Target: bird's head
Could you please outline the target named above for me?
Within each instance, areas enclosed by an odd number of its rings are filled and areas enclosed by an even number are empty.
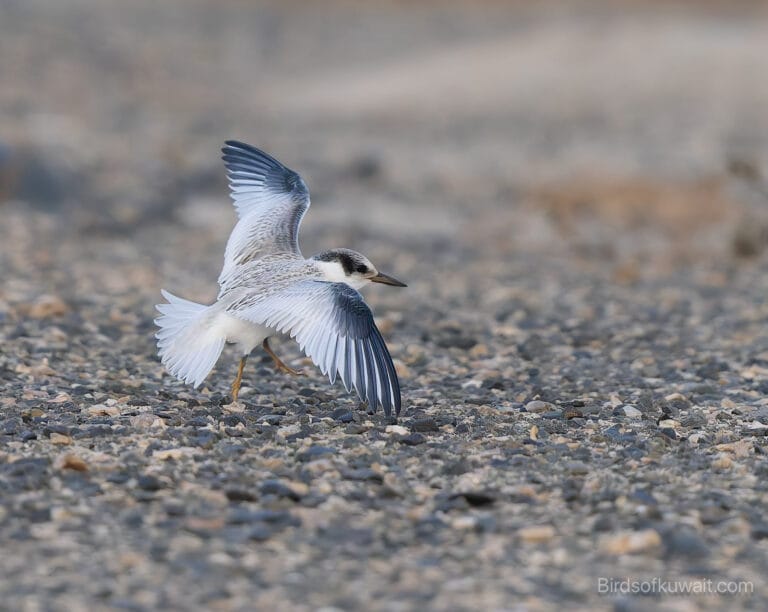
[[[327,280],[331,282],[343,282],[357,290],[370,282],[375,282],[398,287],[406,287],[407,285],[386,274],[380,273],[367,257],[349,249],[340,248],[324,251],[313,256],[312,260],[316,262]]]

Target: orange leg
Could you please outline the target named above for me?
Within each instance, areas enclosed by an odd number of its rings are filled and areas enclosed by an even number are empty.
[[[295,370],[286,365],[272,350],[268,343],[268,339],[264,339],[262,346],[267,353],[271,356],[274,362],[276,367],[280,370],[292,375],[296,376],[301,375],[301,372]]]
[[[242,380],[244,368],[247,360],[247,356],[243,356],[240,361],[237,375],[232,385],[231,389],[232,401],[233,403],[237,401],[240,388]]]

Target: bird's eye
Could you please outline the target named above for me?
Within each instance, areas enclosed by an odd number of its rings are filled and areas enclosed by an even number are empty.
[[[368,268],[364,265],[361,264],[356,267],[355,270],[357,273],[364,274],[368,272]]]

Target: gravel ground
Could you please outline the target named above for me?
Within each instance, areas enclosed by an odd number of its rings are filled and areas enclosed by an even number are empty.
[[[178,609],[249,610],[766,609],[768,605],[768,309],[766,181],[768,85],[768,21],[761,5],[713,3],[669,11],[629,1],[607,11],[596,5],[443,5],[315,8],[234,2],[108,3],[80,0],[61,5],[33,0],[0,4],[0,67],[9,86],[0,88],[0,407],[0,608],[9,610]],[[375,286],[365,291],[402,376],[403,411],[397,423],[369,412],[339,386],[331,387],[289,341],[276,342],[277,353],[307,374],[297,379],[275,372],[267,356],[250,359],[239,404],[227,398],[237,356],[228,350],[204,387],[196,391],[168,377],[155,355],[153,311],[161,286],[194,300],[211,301],[233,212],[227,201],[217,147],[230,136],[263,146],[304,175],[314,199],[303,229],[305,253],[342,245],[362,251],[383,270],[409,283],[405,291]],[[750,594],[644,595],[599,592],[600,579],[654,580],[749,582]],[[475,86],[456,86],[455,74],[473,75]]]

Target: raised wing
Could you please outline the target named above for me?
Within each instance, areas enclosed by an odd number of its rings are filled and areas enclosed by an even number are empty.
[[[249,295],[233,303],[228,310],[233,315],[248,321],[270,327],[295,338],[303,352],[334,382],[338,374],[348,392],[353,387],[374,411],[380,403],[386,415],[399,414],[401,407],[400,387],[391,357],[380,333],[375,325],[371,311],[359,293],[344,283],[330,283],[322,281],[304,280],[272,293]]]
[[[293,253],[301,255],[298,243],[299,226],[310,204],[309,191],[300,176],[269,155],[250,145],[235,141],[226,141],[222,151],[233,200],[239,219],[231,234],[226,247],[224,264],[219,280],[220,285],[237,266],[272,253]]]

